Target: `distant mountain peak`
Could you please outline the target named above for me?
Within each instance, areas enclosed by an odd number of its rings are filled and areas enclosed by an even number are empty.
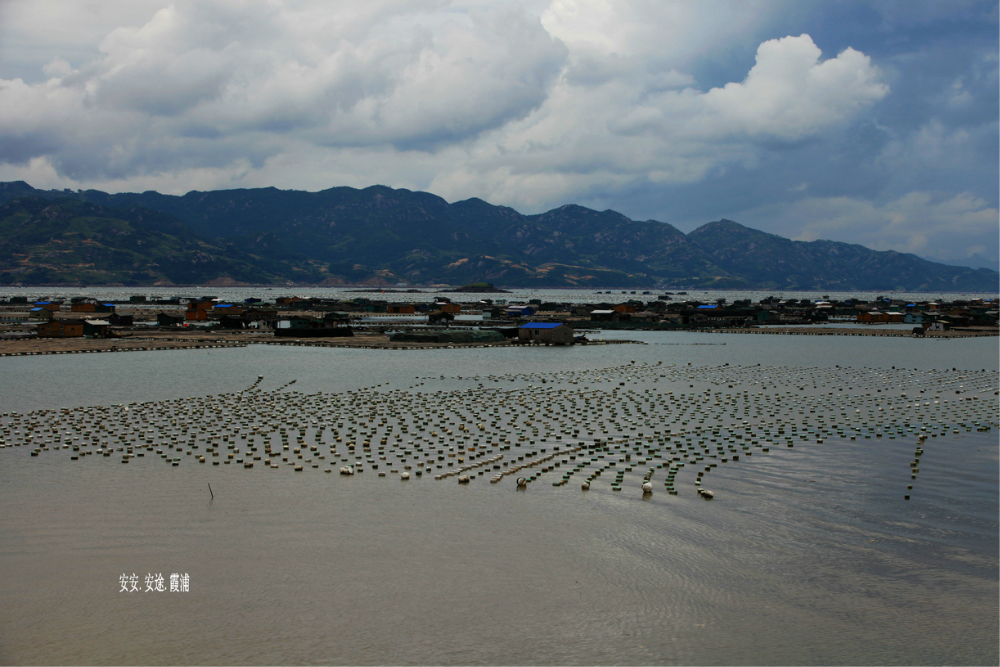
[[[596,210],[576,204],[565,204],[554,210],[564,213],[579,213],[591,215],[599,213]]]
[[[743,225],[735,221],[723,218],[717,221],[709,222],[704,224],[693,230],[690,234],[695,235],[718,232],[719,231],[734,231],[747,232],[766,233]]]

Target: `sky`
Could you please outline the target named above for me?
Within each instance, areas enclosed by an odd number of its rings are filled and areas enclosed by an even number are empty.
[[[520,3],[490,0],[0,0],[0,181],[23,180],[36,187],[165,192],[255,187],[309,190],[379,184],[431,192],[453,201],[474,197],[532,214],[570,203],[671,223],[686,232],[721,217],[796,240],[830,239],[963,264],[988,266],[998,261],[1000,173],[998,3],[973,0],[526,0]]]

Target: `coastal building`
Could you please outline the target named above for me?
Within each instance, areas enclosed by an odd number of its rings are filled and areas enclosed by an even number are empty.
[[[62,319],[58,320],[54,320],[37,325],[37,333],[39,338],[53,338],[82,337],[84,334],[84,320],[80,319]]]
[[[61,310],[61,304],[57,302],[49,301],[40,301],[33,304],[35,308],[41,308],[47,310],[51,312],[57,312]]]
[[[283,318],[277,322],[276,329],[305,329],[323,326],[322,321],[317,318],[301,316],[292,316],[294,317]]]
[[[313,317],[296,316],[278,320],[274,329],[275,336],[282,337],[353,337],[353,329],[348,326],[338,326],[339,320]]]
[[[249,309],[243,313],[242,318],[247,322],[246,327],[251,329],[264,330],[270,330],[276,328],[279,320],[277,310],[264,307],[257,307]]]
[[[611,309],[596,309],[589,312],[590,320],[598,322],[615,322],[630,321],[633,316],[629,313],[621,312]]]
[[[903,323],[903,313],[899,312],[890,312],[868,311],[866,312],[858,312],[856,321],[863,323]]]
[[[326,325],[326,326],[342,324],[349,324],[350,316],[348,312],[340,311],[331,311],[324,314],[323,319]]]
[[[204,298],[190,301],[188,307],[189,310],[195,309],[199,310],[210,311],[215,307],[216,303],[213,299],[207,298]]]
[[[115,304],[111,303],[101,303],[94,301],[84,301],[71,304],[71,311],[74,312],[101,313],[111,313],[115,312]]]
[[[522,342],[532,342],[561,345],[574,344],[574,331],[570,326],[560,323],[547,323],[531,322],[518,327],[518,339]]]
[[[248,328],[249,322],[245,318],[235,315],[222,314],[219,318],[219,326],[224,329],[241,329]]]
[[[530,317],[535,313],[535,309],[531,306],[525,305],[511,305],[507,307],[506,314],[512,317]]]
[[[0,322],[6,324],[25,323],[34,318],[33,314],[27,311],[5,311],[0,313]]]
[[[276,319],[265,317],[247,318],[247,328],[259,330],[270,330],[276,327],[278,320]]]
[[[455,319],[454,315],[452,313],[442,310],[438,310],[428,314],[428,323],[431,324],[449,323]]]
[[[134,315],[120,315],[116,313],[112,313],[109,319],[109,323],[113,326],[126,326],[130,327],[134,325]]]
[[[961,312],[956,313],[950,313],[942,316],[938,319],[945,321],[952,327],[961,327],[959,328],[969,327],[971,323],[967,313]]]
[[[181,316],[174,316],[161,312],[156,315],[157,324],[160,326],[168,326],[179,325],[183,323],[186,317]]]
[[[108,337],[109,331],[109,323],[107,320],[97,319],[88,319],[83,321],[83,335],[89,338],[104,338]]]

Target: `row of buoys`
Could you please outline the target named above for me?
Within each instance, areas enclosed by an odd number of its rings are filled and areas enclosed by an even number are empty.
[[[512,465],[495,475],[490,481],[495,484],[501,481],[504,476],[512,475],[524,469],[535,467],[548,462],[561,455],[569,455],[583,449],[582,445],[573,447],[561,452],[558,447],[551,453],[520,465]],[[542,453],[546,452],[543,448]]]
[[[552,483],[562,487],[575,475],[592,471],[580,488],[591,489],[602,471],[615,469],[614,490],[619,490],[633,465],[653,464],[641,483],[644,496],[652,490],[652,470],[667,468],[667,491],[676,494],[675,481],[685,462],[737,462],[778,444],[822,443],[829,438],[890,439],[917,432],[925,439],[995,427],[995,400],[982,400],[998,394],[996,372],[893,369],[792,368],[718,365],[695,367],[631,362],[608,368],[451,378],[414,378],[448,382],[445,388],[430,391],[421,381],[391,389],[388,383],[346,392],[305,394],[291,390],[294,379],[269,392],[261,390],[262,376],[243,390],[213,396],[0,415],[0,449],[27,445],[34,456],[72,447],[71,460],[83,460],[96,444],[105,457],[117,448],[126,463],[157,446],[185,454],[181,457],[156,452],[174,467],[190,456],[199,463],[237,463],[249,470],[257,460],[266,468],[290,467],[297,472],[322,467],[328,456],[355,472],[383,467],[405,479],[440,468],[437,478],[459,477],[464,484],[494,466],[493,484],[516,475],[522,489],[546,475],[561,473]],[[693,484],[700,490],[703,472]],[[944,392],[961,392],[951,400]],[[592,456],[575,456],[587,448]]]
[[[490,458],[465,466],[460,467],[452,471],[435,476],[435,479],[445,479],[452,476],[463,476],[463,473],[482,467],[489,465],[492,465],[504,458],[504,454],[498,454]]]
[[[0,352],[0,357],[35,356],[92,353],[106,353],[152,351],[180,350],[189,349],[205,349],[247,347],[247,342],[227,342],[222,344],[207,345],[201,344],[191,344],[156,347],[122,347],[66,350],[43,350],[20,352]]]
[[[464,349],[479,348],[508,347],[512,344],[508,341],[491,343],[474,343],[470,344],[458,343],[445,345],[437,344],[428,344],[422,343],[418,345],[403,343],[398,343],[394,345],[383,344],[379,345],[340,344],[323,341],[301,341],[297,340],[285,341],[265,341],[254,341],[249,344],[259,344],[285,346],[310,347],[329,347],[359,349],[368,349],[392,351],[417,350]],[[339,341],[352,341],[357,339],[340,338]]]

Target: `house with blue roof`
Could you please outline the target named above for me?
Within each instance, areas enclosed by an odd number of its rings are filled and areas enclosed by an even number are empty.
[[[574,329],[568,325],[559,323],[530,322],[518,327],[518,338],[519,342],[546,344],[565,345],[572,345],[574,341]]]
[[[115,313],[115,304],[111,303],[103,303],[90,299],[75,302],[71,304],[71,312],[98,313]]]

